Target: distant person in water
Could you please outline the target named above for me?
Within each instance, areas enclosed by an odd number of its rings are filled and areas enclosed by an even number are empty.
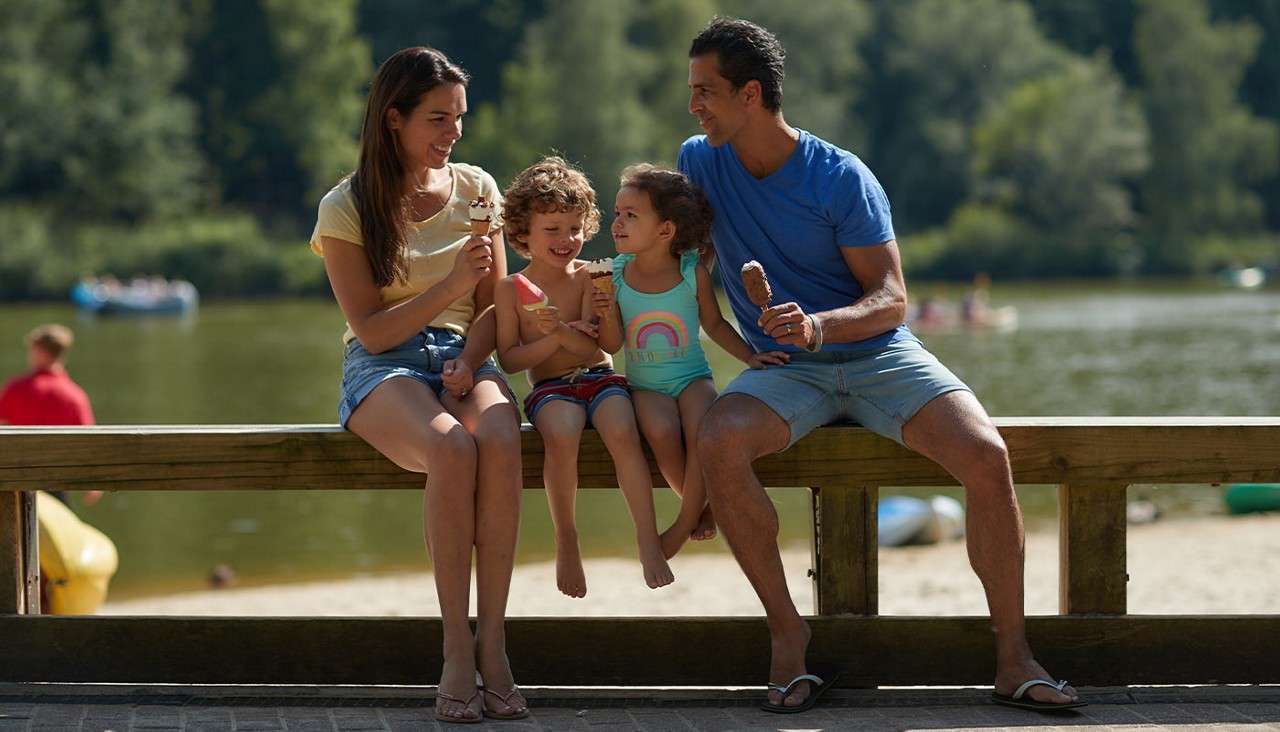
[[[33,329],[25,338],[29,372],[8,381],[0,393],[0,425],[31,426],[71,426],[96,424],[88,395],[70,376],[65,367],[65,359],[74,341],[73,332],[66,327],[56,324],[46,324]],[[101,491],[92,491],[86,494],[86,503],[92,504],[101,496]],[[53,494],[65,503],[66,499],[62,493]]]

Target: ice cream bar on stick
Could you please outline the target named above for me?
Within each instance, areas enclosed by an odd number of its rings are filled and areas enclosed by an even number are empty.
[[[585,266],[590,277],[592,286],[597,290],[611,297],[614,293],[613,272],[613,258],[605,258],[591,261]]]
[[[490,233],[493,215],[493,203],[487,200],[484,195],[480,195],[469,203],[469,213],[472,236],[486,236]]]
[[[768,308],[772,295],[771,289],[763,267],[755,259],[747,262],[742,266],[741,275],[748,297],[752,302],[763,310]]]
[[[535,312],[549,307],[549,299],[545,293],[522,274],[514,274],[513,279],[519,304],[526,310],[530,312]]]

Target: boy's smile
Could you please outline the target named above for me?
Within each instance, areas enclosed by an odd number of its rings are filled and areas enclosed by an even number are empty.
[[[568,266],[580,253],[584,244],[584,222],[585,216],[580,210],[548,213],[534,212],[531,217],[527,244],[531,257],[536,260],[541,259],[557,266]]]

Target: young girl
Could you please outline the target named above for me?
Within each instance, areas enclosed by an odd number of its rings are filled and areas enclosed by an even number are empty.
[[[619,483],[633,520],[645,582],[653,589],[674,582],[657,534],[652,485],[625,379],[612,371],[612,359],[597,344],[598,326],[591,321],[593,289],[587,271],[577,259],[585,241],[598,231],[600,216],[593,191],[585,175],[558,157],[547,158],[520,173],[505,193],[505,230],[514,251],[532,261],[522,272],[498,282],[495,294],[498,357],[506,372],[528,371],[533,388],[525,401],[525,413],[544,439],[544,481],[556,537],[556,572],[558,589],[572,597],[584,597],[586,586],[575,522],[578,450],[582,430],[589,424],[595,427],[613,458]]]
[[[627,375],[640,427],[669,485],[683,498],[676,521],[660,536],[664,555],[670,559],[688,539],[705,540],[715,536],[715,524],[706,498],[696,448],[698,425],[716,397],[712,373],[698,339],[699,325],[720,346],[753,369],[787,362],[789,356],[779,351],[756,353],[721,315],[708,270],[698,260],[710,244],[712,212],[704,195],[682,173],[645,164],[623,170],[612,231],[618,256],[613,259],[614,299],[600,293],[592,301],[602,320],[600,342],[605,351],[616,352],[626,343]]]

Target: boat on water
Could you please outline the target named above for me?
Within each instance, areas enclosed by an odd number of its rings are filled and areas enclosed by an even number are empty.
[[[1230,514],[1241,514],[1259,512],[1280,512],[1280,484],[1230,484],[1224,492],[1224,499]]]
[[[39,561],[44,598],[42,604],[43,612],[60,615],[93,614],[105,600],[109,583],[119,566],[115,544],[100,531],[82,521],[65,505],[56,498],[44,492],[38,492],[36,506],[38,529]]]
[[[199,301],[198,292],[192,283],[181,280],[170,281],[159,278],[139,279],[125,286],[111,278],[85,278],[76,284],[71,291],[71,300],[83,311],[101,315],[136,315],[155,314],[170,315],[181,314],[195,310]]]
[[[904,496],[888,496],[879,499],[877,512],[878,540],[880,547],[891,547],[909,545],[933,544],[959,538],[964,535],[964,509],[958,500],[945,496],[936,496],[926,499]]]

